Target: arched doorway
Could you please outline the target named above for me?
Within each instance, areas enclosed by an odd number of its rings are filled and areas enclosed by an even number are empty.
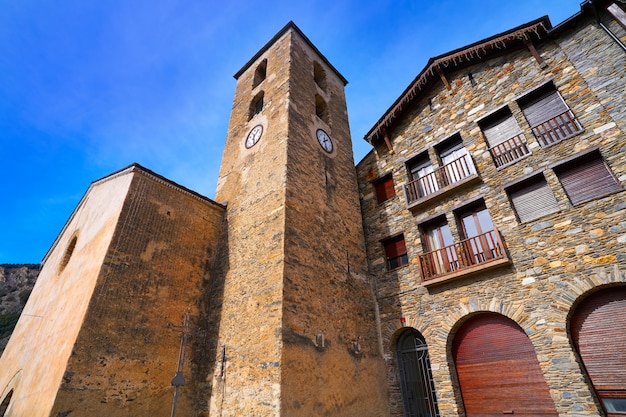
[[[603,289],[591,295],[582,301],[575,309],[570,322],[570,332],[575,347],[578,352],[596,393],[604,409],[608,416],[626,416],[626,286],[620,286]]]
[[[472,318],[462,325],[453,340],[452,351],[467,417],[479,417],[501,416],[505,414],[541,416],[558,416],[535,353],[534,347],[521,327],[509,318],[493,313],[483,313]]]
[[[410,329],[401,334],[397,344],[397,353],[404,412],[405,417],[438,417],[439,413],[438,409],[427,346],[425,340],[421,334],[414,329]]]

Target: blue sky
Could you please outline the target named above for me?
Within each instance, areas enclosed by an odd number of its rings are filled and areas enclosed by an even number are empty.
[[[456,0],[442,1],[406,0],[265,1],[213,0],[119,0],[97,1],[71,0],[6,0],[0,9],[0,187],[0,263],[39,263],[91,182],[136,162],[176,182],[213,198],[235,85],[233,75],[286,23],[292,19],[349,82],[346,91],[356,162],[370,150],[362,138],[425,65],[428,59],[548,14],[554,26],[580,10],[580,0]]]

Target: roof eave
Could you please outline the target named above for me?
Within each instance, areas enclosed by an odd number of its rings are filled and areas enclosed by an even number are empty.
[[[519,40],[525,37],[530,37],[534,34],[534,38],[540,41],[545,39],[552,26],[547,15],[540,18],[493,36],[429,59],[427,64],[424,68],[387,110],[371,129],[365,135],[365,140],[372,144],[381,137],[382,130],[391,126],[404,110],[420,97],[422,92],[437,75],[437,68],[444,69],[451,65],[455,69],[461,69],[490,58],[502,54],[502,51],[515,50],[519,48]],[[516,49],[507,49],[511,45]]]

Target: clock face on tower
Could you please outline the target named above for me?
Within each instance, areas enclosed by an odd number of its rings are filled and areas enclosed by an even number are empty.
[[[255,145],[260,139],[262,135],[263,131],[263,127],[260,123],[251,129],[251,130],[247,136],[245,142],[245,146],[248,150],[249,149]]]
[[[323,130],[319,128],[316,132],[317,139],[321,146],[326,152],[331,153],[332,153],[333,149],[333,143],[331,139],[327,133]]]

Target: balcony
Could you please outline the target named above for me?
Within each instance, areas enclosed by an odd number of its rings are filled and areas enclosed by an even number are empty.
[[[525,157],[531,153],[527,145],[525,138],[523,134],[519,134],[490,148],[490,152],[497,168],[502,168],[511,164]]]
[[[571,111],[568,110],[544,122],[532,127],[532,130],[542,147],[546,147],[573,136],[583,131],[582,126],[580,125]]]
[[[446,164],[419,178],[408,183],[404,187],[408,208],[414,207],[436,196],[439,196],[456,187],[466,183],[478,177],[472,160],[470,156],[466,154]]]
[[[440,282],[449,280],[504,264],[508,264],[510,261],[506,252],[500,233],[495,229],[490,231],[431,252],[419,255],[419,262],[422,281],[426,286]]]

